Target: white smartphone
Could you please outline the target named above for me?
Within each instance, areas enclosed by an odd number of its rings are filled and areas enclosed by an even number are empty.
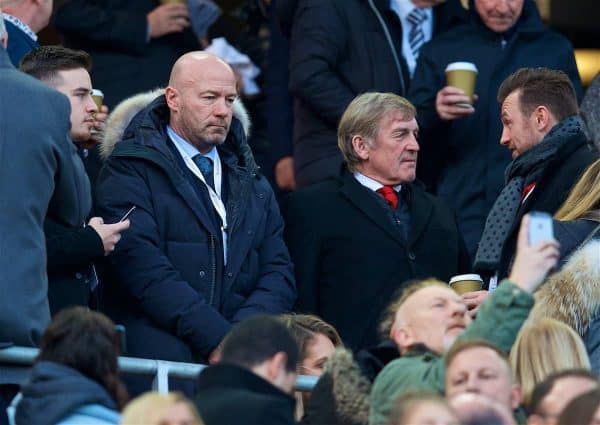
[[[528,213],[529,217],[528,234],[528,240],[530,245],[534,245],[540,242],[552,240],[554,239],[552,216],[546,212],[532,211]]]

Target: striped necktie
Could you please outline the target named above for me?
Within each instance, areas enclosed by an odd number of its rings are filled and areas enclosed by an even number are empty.
[[[415,61],[418,57],[420,48],[424,44],[425,40],[425,35],[422,27],[422,23],[428,18],[426,12],[418,8],[414,8],[407,17],[407,19],[411,26],[409,34],[409,45],[415,59]]]
[[[213,161],[209,158],[200,154],[196,154],[192,159],[198,167],[202,173],[205,179],[207,184],[215,191],[213,172]]]

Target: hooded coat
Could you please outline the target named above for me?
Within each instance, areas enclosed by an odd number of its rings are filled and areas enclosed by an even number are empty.
[[[510,74],[523,67],[545,67],[564,71],[574,84],[579,100],[582,96],[582,88],[571,44],[566,38],[545,28],[535,4],[532,0],[525,0],[521,15],[513,27],[505,33],[496,33],[487,28],[475,10],[471,0],[468,22],[442,34],[422,47],[413,79],[407,97],[417,107],[417,118],[420,128],[420,148],[417,175],[427,185],[429,190],[442,197],[457,214],[459,228],[473,257],[489,211],[504,185],[504,170],[511,160],[509,150],[499,144],[501,132],[500,107],[496,99],[499,86]],[[468,116],[447,122],[441,121],[435,107],[436,95],[446,84],[445,68],[449,63],[465,60],[474,63],[478,69],[475,91],[479,99],[474,103],[475,112]]]
[[[104,308],[115,321],[126,326],[128,355],[187,362],[205,361],[233,324],[257,313],[281,313],[290,310],[295,300],[295,285],[289,255],[282,238],[283,222],[269,184],[259,171],[248,145],[239,107],[234,115],[226,141],[218,149],[224,171],[223,188],[228,225],[228,263],[224,265],[221,231],[214,221],[215,214],[205,186],[189,172],[166,134],[169,112],[164,96],[157,97],[127,124],[132,115],[155,95],[148,94],[132,99],[123,107],[118,107],[109,121],[108,136],[102,149],[108,157],[98,179],[97,194],[97,210],[106,222],[116,222],[134,204],[137,208],[129,217],[131,224],[108,260],[105,282]],[[126,128],[122,138],[119,128]]]
[[[35,365],[32,369],[29,381],[22,388],[20,401],[16,404],[15,425],[67,425],[76,424],[99,425],[118,424],[120,417],[118,413],[116,404],[105,389],[98,383],[86,377],[76,370],[61,364],[43,361]]]

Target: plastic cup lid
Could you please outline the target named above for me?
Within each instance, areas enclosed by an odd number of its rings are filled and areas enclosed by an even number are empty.
[[[445,70],[445,72],[458,70],[464,70],[471,71],[477,73],[478,71],[477,67],[473,63],[469,62],[455,62],[448,64]]]
[[[474,280],[483,282],[483,280],[480,275],[476,274],[462,274],[464,275],[459,275],[452,277],[449,283],[451,284],[458,281]]]

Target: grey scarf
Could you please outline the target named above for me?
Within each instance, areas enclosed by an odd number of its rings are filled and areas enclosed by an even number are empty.
[[[538,180],[546,165],[548,160],[552,159],[560,148],[571,140],[572,136],[579,136],[582,131],[582,122],[578,115],[574,115],[565,119],[553,127],[540,143],[520,155],[510,163],[505,172],[505,186],[492,207],[486,221],[482,237],[479,244],[474,263],[475,270],[480,271],[495,272],[498,268],[504,244],[515,219],[521,203],[521,198],[524,187]]]

